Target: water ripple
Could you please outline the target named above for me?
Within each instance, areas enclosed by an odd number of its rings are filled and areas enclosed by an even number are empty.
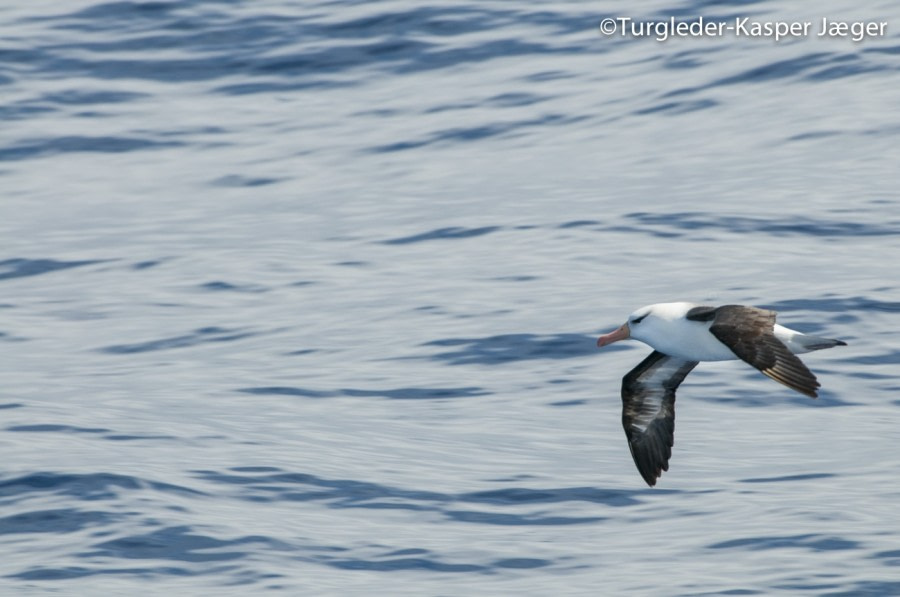
[[[101,352],[111,354],[130,354],[189,347],[212,342],[229,342],[258,335],[258,332],[241,332],[213,326],[209,327],[199,328],[191,333],[182,335],[132,344],[113,345],[97,349]]]
[[[50,259],[37,259],[15,258],[0,261],[0,280],[7,279],[39,275],[70,268],[86,266],[98,263],[102,263],[108,260],[96,260],[62,261]]]
[[[393,245],[401,245],[436,240],[453,240],[465,238],[469,238],[489,234],[501,229],[497,226],[488,226],[490,227],[471,228],[451,227],[441,228],[418,234],[381,241],[382,244]]]
[[[422,346],[449,347],[460,347],[454,350],[436,353],[427,358],[453,365],[467,365],[472,364],[495,365],[518,361],[538,359],[561,359],[591,356],[596,353],[596,337],[591,335],[564,333],[549,335],[542,335],[524,333],[491,336],[482,338],[449,338],[427,342]]]
[[[257,387],[240,388],[239,392],[258,395],[277,395],[319,398],[343,396],[352,397],[381,397],[398,400],[442,399],[471,397],[486,395],[491,393],[479,387],[437,388],[401,388],[381,390],[372,390],[345,388],[335,391],[312,390],[308,389],[284,386],[263,386]]]
[[[736,539],[713,544],[708,547],[714,549],[724,549],[739,548],[754,551],[791,548],[798,548],[816,551],[833,551],[854,550],[860,547],[858,542],[842,538],[817,534],[801,534],[803,535],[783,536],[753,537]]]
[[[124,516],[101,511],[70,509],[56,509],[36,510],[0,518],[0,535],[7,534],[56,533],[69,533],[92,527],[108,525],[123,518]]]
[[[148,533],[138,534],[102,542],[94,545],[92,550],[79,554],[85,558],[103,557],[108,558],[173,560],[184,562],[205,562],[235,560],[248,556],[247,550],[238,550],[234,547],[260,544],[268,548],[283,549],[285,545],[273,539],[257,536],[249,536],[226,540],[198,534],[187,526],[181,525],[162,528]]]
[[[181,147],[183,143],[175,141],[158,141],[146,138],[103,136],[92,137],[86,136],[66,136],[62,137],[50,137],[41,139],[27,140],[18,144],[0,148],[0,161],[23,160],[39,156],[54,155],[62,153],[82,152],[119,153],[139,150]]]
[[[820,237],[847,237],[892,236],[900,234],[900,222],[883,222],[878,224],[836,220],[819,219],[807,216],[793,216],[789,219],[715,215],[696,212],[678,212],[658,213],[637,212],[626,214],[625,218],[646,226],[671,228],[689,231],[708,229],[719,229],[741,234],[767,233],[774,236],[805,235]]]
[[[399,488],[377,483],[347,479],[330,479],[304,473],[291,473],[272,467],[238,467],[227,472],[209,471],[197,471],[195,476],[206,482],[240,488],[235,496],[240,499],[257,502],[284,501],[321,502],[330,508],[357,508],[423,510],[441,512],[448,518],[470,522],[506,525],[513,524],[580,524],[594,522],[603,517],[571,517],[555,515],[549,517],[531,512],[524,514],[503,513],[493,519],[494,510],[460,510],[451,506],[462,504],[507,507],[515,507],[576,502],[594,503],[616,508],[636,506],[643,503],[644,489],[621,490],[581,487],[546,489],[512,488],[451,494],[425,490]]]
[[[129,491],[147,488],[166,493],[201,495],[201,492],[189,488],[161,482],[144,480],[131,476],[108,473],[66,473],[38,472],[15,478],[0,480],[0,498],[16,501],[37,494],[49,494],[67,496],[80,500],[90,501],[112,499],[117,497],[119,491]]]

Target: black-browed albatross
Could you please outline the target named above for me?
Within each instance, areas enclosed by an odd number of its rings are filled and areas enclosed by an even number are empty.
[[[647,305],[633,312],[621,327],[598,338],[597,345],[601,347],[629,338],[640,340],[653,348],[653,352],[623,378],[621,393],[623,402],[622,420],[631,453],[641,475],[650,486],[654,486],[659,476],[667,470],[673,444],[675,391],[698,362],[741,359],[771,378],[801,393],[816,399],[819,384],[816,378],[795,354],[808,352],[847,344],[843,341],[806,335],[775,323],[776,312],[749,306],[733,305],[714,307],[683,302]]]

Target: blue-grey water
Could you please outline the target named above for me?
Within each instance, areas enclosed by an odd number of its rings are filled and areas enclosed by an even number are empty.
[[[213,1],[7,2],[0,10],[0,380],[0,593],[78,595],[900,595],[900,109],[900,7],[897,3],[653,2],[634,8],[611,2]],[[655,490],[645,486],[631,460],[621,426],[620,379],[650,351],[635,341],[597,350],[593,341],[641,305],[671,300],[753,304],[776,309],[783,324],[850,344],[803,357],[824,387],[815,402],[774,383],[740,362],[702,363],[679,389],[674,457]],[[667,41],[599,34],[600,19],[613,17],[814,22],[809,36],[776,41],[735,36]],[[887,22],[886,35],[859,41],[814,36],[820,19]]]

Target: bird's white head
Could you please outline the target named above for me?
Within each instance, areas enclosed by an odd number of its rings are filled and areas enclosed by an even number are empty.
[[[597,342],[598,347],[602,347],[624,339],[633,338],[654,346],[655,340],[666,335],[671,327],[674,321],[682,319],[691,308],[695,306],[693,303],[681,302],[662,303],[645,306],[633,312],[622,326],[607,334],[600,336]]]

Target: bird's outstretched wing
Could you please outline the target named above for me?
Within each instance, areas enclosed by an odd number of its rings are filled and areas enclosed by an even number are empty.
[[[623,378],[621,394],[623,403],[622,421],[632,456],[641,475],[650,486],[655,485],[657,479],[667,468],[674,440],[674,413],[675,390],[698,362],[680,359],[654,351]]]
[[[757,308],[737,305],[726,305],[714,309],[710,332],[720,341],[731,349],[735,355],[774,380],[794,390],[813,398],[817,398],[817,389],[820,385],[815,376],[784,344],[773,335],[776,312]]]

